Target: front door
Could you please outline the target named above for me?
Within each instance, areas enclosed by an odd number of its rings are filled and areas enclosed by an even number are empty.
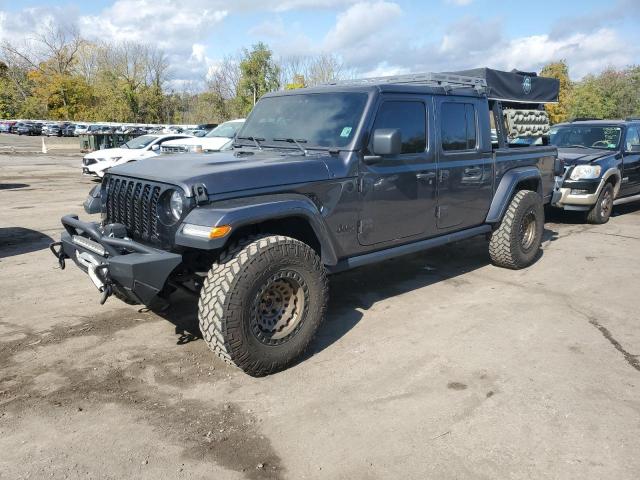
[[[478,225],[484,223],[492,199],[493,179],[493,158],[490,144],[486,146],[479,127],[479,114],[489,115],[488,111],[482,110],[483,104],[470,97],[439,97],[436,102],[437,106],[439,131],[438,154],[438,194],[437,225],[440,230],[455,230]]]
[[[640,146],[640,132],[637,126],[628,128],[623,146],[624,150],[623,157],[623,180],[621,184],[620,196],[626,196],[640,193],[640,152],[632,152],[632,146]]]
[[[435,231],[436,181],[436,165],[432,147],[433,141],[428,134],[432,129],[428,128],[431,109],[429,102],[430,98],[416,99],[415,95],[408,97],[402,95],[386,94],[380,101],[371,132],[377,129],[400,129],[402,144],[401,154],[393,156],[385,156],[375,163],[362,163],[360,170],[360,187],[362,194],[362,206],[359,219],[358,238],[361,245],[372,245],[429,235]]]

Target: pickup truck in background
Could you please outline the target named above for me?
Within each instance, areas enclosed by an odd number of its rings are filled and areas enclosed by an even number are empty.
[[[597,120],[577,121],[555,125],[550,131],[550,142],[558,148],[559,156],[564,165],[564,172],[556,179],[556,190],[553,200],[553,206],[567,210],[582,211],[586,213],[586,219],[589,223],[602,224],[609,220],[614,206],[640,200],[640,119],[630,118],[626,120]]]
[[[176,288],[199,297],[199,324],[205,341],[221,359],[257,377],[286,368],[306,349],[326,314],[329,274],[481,235],[488,236],[488,254],[495,265],[517,270],[532,264],[539,255],[544,225],[544,206],[552,197],[555,174],[559,174],[556,148],[547,144],[548,120],[542,111],[543,103],[557,101],[558,81],[524,73],[482,69],[467,72],[422,74],[359,80],[267,94],[259,100],[236,138],[232,150],[209,155],[194,154],[166,155],[113,167],[85,201],[87,213],[102,213],[102,223],[86,222],[71,214],[61,218],[66,232],[50,247],[63,268],[68,257],[87,273],[105,301],[111,294],[129,303],[155,305],[168,302]],[[517,134],[542,136],[544,145],[510,144],[509,139]],[[496,128],[497,145],[492,144],[491,129]]]

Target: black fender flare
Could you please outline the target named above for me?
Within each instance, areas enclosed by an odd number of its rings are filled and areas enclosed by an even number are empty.
[[[537,194],[543,195],[541,189],[542,184],[540,171],[535,167],[517,167],[506,172],[503,176],[496,190],[486,218],[486,223],[493,224],[500,222],[504,215],[519,183],[529,180],[536,180],[538,184]]]
[[[337,255],[325,222],[317,206],[306,196],[299,194],[275,194],[270,195],[251,197],[215,202],[192,210],[183,221],[183,225],[190,224],[211,227],[228,225],[232,227],[232,232],[237,229],[271,220],[279,220],[289,218],[302,218],[308,222],[320,243],[322,260],[325,265],[334,265],[338,263]],[[197,238],[185,235],[182,226],[178,230],[175,237],[175,244],[182,246],[205,250],[213,250],[223,248],[229,237],[214,239]]]

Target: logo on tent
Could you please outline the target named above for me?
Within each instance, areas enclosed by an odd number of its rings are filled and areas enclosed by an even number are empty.
[[[532,81],[531,77],[527,76],[525,76],[523,80],[522,87],[525,94],[529,94],[531,92],[532,88]]]

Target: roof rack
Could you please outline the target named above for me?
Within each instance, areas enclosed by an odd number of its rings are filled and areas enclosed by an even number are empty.
[[[570,122],[574,122],[591,121],[595,121],[602,120],[601,118],[595,117],[576,117],[571,119],[570,118]]]
[[[640,121],[640,116],[630,116],[625,119],[625,121]]]
[[[444,73],[420,73],[414,74],[388,76],[338,81],[326,83],[321,86],[352,85],[367,85],[390,84],[409,84],[455,88],[459,88],[464,87],[473,88],[480,93],[485,93],[487,85],[485,78],[475,77]]]

